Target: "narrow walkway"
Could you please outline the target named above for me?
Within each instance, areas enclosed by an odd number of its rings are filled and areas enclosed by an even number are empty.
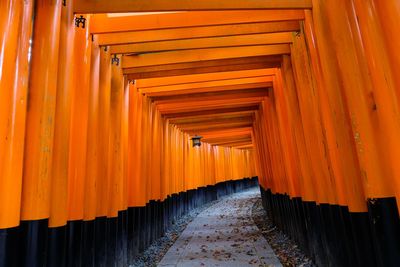
[[[282,266],[269,245],[251,218],[251,212],[253,204],[259,196],[259,189],[254,189],[235,194],[222,200],[199,214],[187,227],[159,264],[160,267],[185,266],[195,267],[198,266],[227,266],[231,267],[238,266]]]

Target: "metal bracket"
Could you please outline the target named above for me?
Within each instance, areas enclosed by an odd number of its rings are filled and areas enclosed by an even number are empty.
[[[111,64],[113,64],[115,61],[117,67],[118,65],[119,67],[120,60],[115,53],[111,60]]]
[[[85,28],[86,18],[85,19],[82,15],[78,18],[79,17],[75,17],[75,23],[76,27],[79,27],[82,22],[82,28]]]

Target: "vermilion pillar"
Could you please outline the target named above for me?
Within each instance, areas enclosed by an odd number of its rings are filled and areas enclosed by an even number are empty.
[[[398,117],[400,109],[399,87],[395,85],[398,78],[396,71],[393,71],[390,63],[392,57],[395,58],[397,53],[393,55],[388,53],[385,45],[384,34],[380,25],[378,16],[373,1],[361,1],[355,0],[353,5],[347,2],[349,12],[357,15],[359,24],[352,20],[353,31],[359,31],[361,39],[358,50],[363,51],[363,55],[366,59],[366,64],[368,68],[372,85],[373,96],[376,106],[376,112],[379,122],[380,135],[385,138],[380,138],[382,147],[386,147],[381,155],[390,170],[390,176],[391,184],[395,189],[395,193],[397,197],[397,206],[400,211],[400,180],[396,178],[400,176],[400,166],[397,161],[400,157],[400,141],[397,133],[400,132],[400,121]]]
[[[99,169],[100,149],[99,139],[100,133],[103,128],[101,123],[101,118],[99,113],[100,107],[99,103],[100,97],[99,85],[100,65],[100,48],[95,39],[91,44],[90,80],[89,89],[88,112],[87,140],[86,163],[85,186],[84,211],[84,220],[90,221],[96,219],[97,199],[97,184],[100,177]]]
[[[400,68],[400,55],[398,52],[398,48],[400,45],[400,38],[397,33],[398,31],[397,23],[400,16],[400,2],[396,0],[388,0],[384,1],[376,0],[368,1],[366,7],[370,10],[369,14],[375,21],[376,26],[381,28],[385,46],[388,54],[388,59],[391,67],[391,71],[396,84],[396,88],[400,88],[400,76],[396,74]],[[399,90],[396,90],[397,99],[400,101],[400,94]],[[356,1],[359,3],[361,1]]]
[[[21,212],[23,238],[20,245],[25,249],[19,253],[25,256],[24,260],[32,266],[39,266],[44,265],[47,233],[47,220],[50,214],[51,192],[51,172],[53,152],[53,143],[58,69],[60,24],[61,10],[61,0],[44,0],[35,2],[35,16],[33,31],[31,64],[28,99],[23,180]]]
[[[73,78],[73,52],[74,46],[70,44],[74,39],[75,28],[72,7],[72,2],[68,1],[68,5],[62,5],[61,11],[60,26],[58,73],[57,82],[56,105],[54,124],[53,155],[51,173],[51,193],[49,226],[51,227],[48,232],[49,238],[47,264],[61,266],[65,265],[67,241],[66,235],[67,213],[68,185],[69,144],[70,130],[71,102],[71,95],[74,87]]]
[[[32,7],[33,3],[30,1],[23,2],[17,1],[2,1],[0,5],[0,141],[0,229],[18,226],[20,218],[20,212],[24,149],[25,125],[29,68],[29,55],[28,51],[30,46],[32,19]]]
[[[32,17],[33,1],[1,1],[0,4],[0,266],[12,266],[16,264],[20,258],[18,241],[20,241],[18,225],[20,224],[21,196],[23,169],[24,145],[26,117],[27,93],[29,78],[29,60],[30,56],[29,51],[32,32]]]
[[[110,182],[109,186],[110,204],[108,212],[108,217],[114,217],[118,216],[118,211],[123,210],[123,173],[122,150],[122,117],[124,94],[124,85],[121,67],[120,64],[112,63],[111,70],[111,83],[110,106],[110,136],[109,143],[110,147],[109,154],[109,162],[108,160],[109,168],[108,173]]]
[[[382,102],[387,92],[387,84],[376,84],[374,80],[378,77],[379,72],[371,74],[371,66],[368,57],[372,43],[363,43],[370,33],[360,31],[360,24],[363,14],[356,14],[351,2],[341,1],[326,3],[315,1],[314,8],[315,13],[324,16],[324,20],[328,22],[329,31],[325,33],[331,36],[330,48],[334,53],[336,60],[338,77],[342,80],[340,88],[346,102],[352,129],[353,137],[355,141],[365,195],[369,199],[368,205],[370,225],[373,235],[373,245],[378,265],[389,266],[398,260],[400,248],[399,239],[394,236],[400,236],[397,207],[395,203],[396,185],[392,157],[396,152],[391,150],[396,148],[396,142],[393,138],[395,124],[388,126],[388,120],[392,120],[388,107],[394,105],[386,98],[387,104]],[[372,31],[374,27],[370,26],[367,31]],[[385,69],[385,63],[383,63],[381,71]],[[387,132],[390,127],[392,132]]]
[[[101,47],[100,50],[99,79],[99,117],[101,121],[101,131],[98,131],[99,155],[98,171],[99,175],[96,189],[96,193],[98,197],[96,203],[96,215],[99,217],[105,217],[108,213],[109,199],[108,188],[109,184],[108,179],[109,142],[110,120],[109,114],[110,106],[110,97],[111,75],[111,62],[109,50],[105,47]]]
[[[339,226],[337,235],[342,235],[341,239],[345,240],[345,246],[335,246],[342,248],[341,253],[345,253],[349,256],[344,257],[349,265],[364,265],[368,262],[373,262],[372,258],[356,256],[362,254],[371,255],[369,243],[370,237],[368,230],[368,224],[366,216],[366,205],[359,164],[354,139],[350,131],[351,125],[348,108],[340,89],[340,81],[337,77],[338,73],[334,52],[331,48],[332,38],[328,29],[329,24],[324,13],[318,12],[305,11],[306,18],[304,24],[305,34],[310,53],[311,63],[316,79],[317,85],[316,89],[319,94],[322,118],[322,122],[326,130],[325,131],[329,156],[331,160],[331,166],[335,181],[335,190],[337,193],[339,206],[341,215],[344,219],[335,224]],[[346,228],[352,229],[353,236],[347,234],[343,234]],[[319,9],[319,2],[315,7]]]

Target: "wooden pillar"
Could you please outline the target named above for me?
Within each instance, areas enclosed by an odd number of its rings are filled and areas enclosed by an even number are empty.
[[[303,127],[306,140],[306,145],[311,158],[312,164],[314,184],[316,185],[317,203],[334,204],[338,203],[335,191],[331,190],[334,186],[332,176],[329,159],[326,153],[326,142],[321,123],[321,114],[319,108],[319,99],[315,87],[316,86],[308,57],[308,53],[305,42],[304,33],[300,33],[293,37],[293,44],[291,47],[292,55],[291,55],[297,90],[300,112],[302,119]]]
[[[57,81],[60,21],[61,1],[55,1],[47,0],[36,4],[35,13],[35,22],[32,42],[33,42],[29,88],[28,108],[25,149],[24,173],[21,215],[23,220],[35,220],[48,218],[49,214],[50,198],[51,166],[53,142],[54,120]],[[52,20],[52,24],[47,22]]]
[[[109,186],[108,175],[108,166],[110,119],[109,115],[110,109],[110,94],[111,72],[111,58],[108,47],[100,47],[99,63],[98,100],[98,117],[99,123],[96,129],[97,133],[98,149],[97,167],[96,192],[96,209],[95,236],[95,266],[107,266],[107,224],[108,226],[107,218],[109,203],[109,194],[108,190]]]
[[[153,114],[152,118],[153,122],[152,127],[152,138],[151,140],[152,158],[151,176],[152,182],[152,200],[159,200],[161,192],[160,188],[161,182],[161,158],[162,150],[161,143],[162,137],[161,126],[160,119],[161,121],[161,116],[153,104]]]
[[[287,172],[288,192],[291,198],[298,197],[300,196],[300,183],[301,175],[298,163],[299,163],[298,155],[295,146],[295,133],[294,124],[289,123],[289,110],[284,98],[286,91],[283,85],[283,80],[281,70],[277,70],[276,75],[274,79],[274,97],[275,103],[276,113],[278,117],[281,141],[282,145],[286,148],[283,150],[284,158],[284,163],[286,167]]]
[[[121,133],[122,127],[122,114],[124,90],[124,86],[121,65],[114,62],[115,63],[111,63],[111,83],[110,106],[110,139],[109,162],[108,160],[109,168],[109,178],[110,182],[109,189],[109,196],[110,204],[108,214],[109,217],[118,217],[118,211],[122,210],[122,198],[123,194],[122,181],[123,177],[122,150],[122,137]]]
[[[32,18],[32,1],[28,1],[23,3],[19,1],[3,1],[0,5],[0,141],[0,167],[1,171],[0,176],[0,229],[14,227],[19,225],[20,218],[21,196],[23,165],[26,111],[29,67],[29,53],[31,36]]]
[[[110,121],[110,104],[111,70],[111,56],[107,47],[100,47],[99,86],[99,119],[101,122],[98,129],[99,154],[98,163],[98,173],[99,173],[97,185],[97,190],[96,194],[98,197],[96,201],[96,213],[97,217],[106,217],[108,213],[109,199],[108,187],[109,189],[108,170],[109,166],[108,162],[109,158],[109,143]]]
[[[130,85],[128,80],[124,76],[124,90],[123,94],[122,117],[121,122],[122,126],[121,133],[122,153],[121,157],[122,157],[122,185],[123,190],[121,208],[125,210],[129,207],[128,202],[128,190],[129,192],[128,183],[128,168],[129,164],[128,159],[128,146],[129,124],[129,111],[130,89]]]
[[[90,68],[89,85],[88,114],[86,156],[86,172],[84,189],[85,187],[84,208],[84,220],[88,221],[96,219],[97,199],[97,185],[101,175],[99,172],[100,144],[99,143],[100,130],[102,130],[102,119],[99,112],[100,110],[100,92],[99,88],[100,62],[100,48],[95,39],[91,44]]]
[[[316,197],[315,186],[312,181],[312,177],[311,162],[308,150],[307,150],[305,141],[304,132],[300,111],[297,94],[290,57],[291,56],[283,56],[282,69],[282,74],[284,77],[284,91],[282,95],[285,99],[286,104],[288,109],[289,123],[292,127],[292,131],[295,136],[295,141],[299,163],[301,179],[300,188],[301,196],[303,201],[315,201]]]
[[[396,74],[400,68],[400,54],[398,53],[398,49],[400,45],[400,36],[398,36],[398,28],[397,24],[400,16],[400,5],[399,1],[395,0],[388,0],[384,1],[376,0],[371,1],[367,1],[364,10],[369,10],[369,12],[364,14],[369,15],[376,27],[380,28],[382,32],[381,33],[384,40],[385,49],[388,55],[388,59],[395,84],[397,99],[400,103],[400,93],[398,89],[400,86],[400,76]],[[360,3],[359,1],[356,2]]]
[[[400,130],[400,121],[399,117],[400,109],[400,96],[398,84],[396,87],[396,80],[398,80],[397,70],[393,71],[390,63],[392,58],[397,57],[397,52],[389,54],[384,39],[384,35],[379,22],[379,17],[375,9],[373,1],[363,1],[354,0],[354,5],[347,3],[347,7],[352,16],[358,18],[358,23],[352,20],[353,31],[359,32],[361,38],[358,49],[364,52],[363,56],[365,56],[372,86],[373,95],[376,107],[376,114],[379,121],[379,126],[380,134],[385,153],[381,155],[390,170],[390,175],[391,185],[395,188],[395,192],[397,199],[397,207],[400,211],[400,180],[397,178],[400,177],[400,166],[397,161],[400,157],[400,141],[398,137]],[[395,37],[392,42],[399,41]]]
[[[68,169],[69,155],[70,119],[71,115],[71,94],[74,89],[72,63],[73,65],[73,56],[74,46],[69,42],[73,42],[75,31],[74,20],[71,1],[67,6],[62,6],[61,13],[59,52],[57,87],[55,119],[53,149],[53,157],[51,173],[52,177],[51,188],[51,200],[49,227],[57,227],[65,225],[67,220]]]
[[[109,183],[108,192],[109,196],[108,223],[109,230],[108,233],[108,239],[110,242],[107,249],[107,259],[108,265],[114,264],[122,266],[126,265],[126,258],[122,256],[125,250],[123,239],[124,238],[123,234],[125,229],[123,223],[126,218],[126,214],[124,211],[126,208],[126,203],[124,203],[123,164],[122,124],[123,118],[124,96],[124,78],[122,74],[121,64],[115,58],[111,62],[111,76],[110,109],[109,114],[110,122],[108,162],[108,175]]]
[[[53,155],[51,173],[51,195],[49,225],[50,228],[48,232],[49,238],[47,264],[50,265],[65,266],[66,262],[66,249],[67,245],[66,232],[66,226],[68,214],[67,204],[68,194],[68,175],[69,153],[70,122],[71,112],[71,98],[74,87],[72,66],[73,62],[73,54],[74,46],[69,42],[73,42],[75,30],[73,13],[72,8],[72,4],[70,1],[66,6],[62,5],[60,23],[59,53],[56,101],[56,105],[54,123]]]
[[[272,92],[269,98],[265,99],[265,104],[263,109],[265,117],[265,121],[267,128],[267,135],[269,138],[270,149],[269,151],[273,166],[272,170],[275,188],[273,188],[273,193],[283,194],[288,193],[288,185],[287,170],[284,161],[283,149],[286,149],[282,146],[282,142],[280,138],[279,124],[275,108],[275,100]]]
[[[58,70],[61,1],[45,0],[35,2],[35,8],[32,44],[32,51],[29,81],[27,112],[24,165],[21,208],[22,234],[20,255],[25,255],[23,262],[32,266],[40,266],[45,264],[48,218],[50,214],[51,192],[51,172],[53,152],[53,138],[55,118],[56,94]]]
[[[134,83],[131,83],[129,93],[129,122],[128,155],[129,166],[128,167],[128,185],[129,189],[128,200],[128,205],[134,207],[145,206],[145,185],[142,179],[142,171],[143,167],[142,162],[141,148],[142,144],[142,120],[143,122],[142,95],[138,92]]]
[[[346,241],[343,247],[347,256],[342,258],[348,261],[342,264],[367,266],[369,264],[373,264],[374,258],[363,256],[364,254],[372,256],[370,244],[370,235],[368,229],[368,223],[364,190],[355,142],[351,130],[351,121],[346,100],[341,92],[341,85],[336,60],[335,52],[332,48],[332,37],[329,28],[329,22],[326,18],[326,14],[320,9],[320,3],[316,3],[316,12],[306,11],[306,18],[304,24],[304,29],[310,53],[312,66],[316,77],[317,85],[317,90],[320,97],[322,118],[326,136],[329,156],[331,160],[331,165],[334,176],[338,202],[343,219],[337,221],[336,225],[340,225],[344,228],[350,229],[353,235],[345,234],[340,238]],[[344,232],[339,227],[337,236]]]
[[[310,51],[314,72],[318,78],[318,87],[324,119],[324,124],[328,130],[327,137],[334,169],[335,178],[341,186],[336,189],[340,193],[338,196],[338,204],[345,206],[349,206],[350,211],[357,212],[366,212],[365,197],[364,192],[362,187],[360,171],[354,141],[349,129],[351,127],[347,104],[343,98],[337,76],[338,75],[334,59],[335,57],[329,49],[329,42],[330,38],[324,21],[322,16],[318,16],[316,24],[317,31],[315,34],[311,11],[306,11],[305,32]],[[323,61],[319,60],[321,56],[325,57]]]
[[[369,38],[366,34],[359,31],[359,22],[362,18],[362,14],[356,16],[351,3],[344,1],[337,1],[323,4],[316,1],[315,12],[321,12],[329,23],[329,32],[332,41],[331,46],[335,53],[339,77],[342,82],[341,90],[347,103],[360,166],[365,195],[370,199],[368,205],[374,248],[378,266],[390,266],[399,261],[400,242],[398,238],[393,238],[400,236],[399,217],[395,199],[396,191],[395,171],[392,158],[397,152],[392,151],[397,145],[397,141],[393,139],[393,135],[397,130],[393,129],[396,125],[388,125],[391,114],[388,109],[390,105],[393,109],[392,100],[387,99],[387,88],[385,83],[374,86],[379,73],[371,74],[368,55],[371,43],[363,44],[363,38]],[[382,68],[386,69],[383,63]],[[393,132],[388,132],[389,128]]]
[[[141,145],[141,158],[142,156],[141,165],[141,176],[137,178],[140,178],[140,182],[144,184],[144,202],[147,203],[151,194],[151,190],[150,188],[151,184],[151,180],[149,174],[151,164],[151,160],[150,139],[149,137],[151,120],[151,104],[145,95],[142,99],[142,116],[141,139],[142,144]]]
[[[68,195],[68,220],[83,220],[83,210],[84,188],[86,172],[86,159],[87,137],[88,111],[90,84],[90,50],[91,46],[88,39],[90,37],[88,33],[88,21],[87,19],[85,28],[80,27],[76,27],[74,42],[75,46],[74,53],[74,74],[75,78],[74,85],[72,92],[71,117],[70,147],[69,166]]]
[[[21,197],[23,173],[27,96],[29,78],[30,54],[30,48],[32,33],[32,23],[33,1],[7,1],[0,2],[0,171],[0,266],[16,266],[21,259],[19,242],[20,240],[19,231],[21,204]]]

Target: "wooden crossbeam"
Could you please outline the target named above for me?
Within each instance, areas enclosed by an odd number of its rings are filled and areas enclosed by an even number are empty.
[[[195,119],[187,119],[175,120],[174,124],[179,126],[184,125],[196,124],[215,123],[219,122],[236,121],[241,121],[245,120],[249,121],[253,121],[254,117],[252,114],[242,115],[237,114],[235,115],[218,116],[212,117],[199,117]],[[171,120],[170,123],[172,123]]]
[[[246,102],[238,103],[232,103],[222,102],[215,104],[204,106],[186,106],[173,108],[169,107],[162,108],[160,111],[161,115],[175,114],[173,115],[176,116],[176,113],[184,113],[184,114],[196,112],[207,112],[207,111],[219,109],[224,108],[231,108],[235,109],[237,108],[258,105],[261,103],[262,99],[256,98],[258,99],[246,100]]]
[[[176,85],[180,84],[201,82],[223,80],[244,78],[257,77],[264,76],[275,75],[277,69],[258,69],[254,70],[234,71],[228,72],[224,72],[204,74],[196,74],[181,76],[176,76],[160,78],[146,79],[136,81],[136,88],[146,88],[159,86]]]
[[[273,74],[268,76],[264,76],[245,78],[231,79],[211,81],[198,82],[181,84],[173,85],[160,86],[150,87],[139,89],[141,92],[146,94],[148,93],[163,92],[195,89],[211,87],[221,87],[226,86],[246,84],[261,83],[265,83],[265,87],[269,86],[271,81],[272,83],[274,78]]]
[[[233,136],[237,136],[249,134],[251,135],[252,127],[240,127],[242,128],[237,128],[233,129],[230,131],[218,130],[214,131],[202,132],[202,135],[204,139],[213,138],[218,138],[216,137],[223,138]]]
[[[228,99],[230,100],[223,99],[213,100],[201,102],[195,100],[182,102],[178,103],[169,103],[161,104],[157,105],[157,109],[163,114],[171,113],[184,112],[198,111],[203,110],[210,110],[218,108],[237,108],[245,106],[254,105],[258,105],[265,100],[265,97],[257,96],[256,97],[242,98]]]
[[[251,136],[245,136],[245,137],[229,139],[209,140],[204,140],[204,142],[210,143],[216,145],[230,145],[240,143],[251,143],[252,141]]]
[[[241,91],[220,92],[216,93],[202,94],[189,95],[186,97],[180,96],[158,100],[153,100],[157,107],[162,106],[175,106],[173,105],[179,106],[186,105],[187,102],[196,102],[196,105],[206,105],[215,101],[224,101],[222,100],[228,101],[247,98],[254,98],[258,97],[263,98],[268,96],[268,90],[262,89],[239,90]]]
[[[218,107],[200,110],[197,110],[185,112],[172,112],[164,113],[163,116],[166,120],[181,118],[190,118],[202,116],[209,116],[217,114],[227,114],[236,112],[249,111],[255,111],[259,109],[259,105],[257,104],[244,104],[244,105],[233,107],[234,108],[228,107]]]
[[[215,123],[213,122],[206,125],[204,124],[192,124],[176,125],[177,127],[178,128],[184,131],[193,131],[202,129],[204,133],[204,129],[210,129],[205,126],[211,127],[211,128],[217,125],[226,125],[230,123],[246,123],[244,122],[252,123],[252,121],[242,121],[236,120],[234,121],[228,121],[221,123]],[[231,140],[237,138],[244,137],[248,137],[252,138],[250,133],[242,133],[244,134],[239,134],[223,136],[219,137],[206,137],[202,135],[204,140],[210,140],[215,141],[223,139],[227,140],[229,139]],[[199,128],[199,127],[203,127],[204,128]]]
[[[253,122],[227,122],[229,123],[219,124],[204,125],[199,125],[187,127],[179,127],[182,131],[190,133],[197,133],[203,130],[217,130],[230,129],[240,127],[251,127],[253,124]]]
[[[187,12],[147,14],[138,16],[134,15],[112,17],[106,14],[92,15],[90,19],[90,32],[93,34],[108,34],[128,32],[154,33],[159,30],[170,30],[174,31],[184,29],[193,30],[193,28],[204,27],[213,32],[212,26],[224,26],[248,24],[272,22],[270,29],[273,30],[274,26],[279,30],[278,25],[285,24],[286,22],[294,24],[298,26],[298,21],[304,19],[304,12],[301,10],[255,10],[249,11],[243,10],[241,11],[213,11],[209,12],[199,11]],[[171,31],[159,31],[158,34],[164,35]]]
[[[259,34],[271,33],[288,32],[298,31],[300,26],[299,21],[280,21],[278,22],[272,22],[250,23],[209,26],[185,27],[181,28],[154,30],[140,31],[122,32],[99,34],[95,35],[96,40],[98,41],[99,45],[112,45],[111,50],[110,48],[111,53],[125,53],[125,51],[129,51],[129,44],[134,43],[158,42],[175,40],[199,38],[222,37]]]
[[[252,140],[249,140],[245,141],[241,141],[228,143],[222,144],[213,144],[216,145],[228,147],[235,147],[235,148],[239,147],[248,146],[252,146]]]
[[[198,62],[194,62],[174,63],[161,65],[147,66],[131,68],[127,68],[123,69],[123,74],[133,74],[153,72],[163,72],[167,71],[178,70],[178,71],[188,69],[192,71],[195,69],[205,69],[212,68],[221,67],[221,71],[228,66],[240,66],[250,64],[259,64],[261,65],[266,64],[267,66],[280,67],[282,57],[279,55],[271,55],[267,56],[256,56],[243,58],[239,57],[237,58],[232,58],[212,60],[207,60]],[[210,71],[207,73],[214,72],[216,71]],[[271,68],[269,67],[261,67],[264,68]]]
[[[271,68],[275,68],[280,67],[280,62],[266,62],[264,63],[258,63],[242,64],[221,66],[205,67],[192,68],[184,69],[180,69],[163,71],[147,72],[137,73],[133,73],[126,75],[128,80],[133,80],[144,79],[165,77],[178,76],[182,77],[187,75],[194,74],[209,74],[214,73],[231,71],[250,70]]]
[[[151,14],[141,13],[143,14],[127,14],[127,16],[110,16],[106,14],[102,14],[92,15],[90,22],[90,33],[97,34],[127,32],[148,32],[156,30],[166,30],[171,29],[176,30],[188,28],[215,26],[220,26],[234,24],[277,22],[281,23],[286,22],[304,20],[304,12],[301,10],[243,10],[239,11],[201,11]]]
[[[227,142],[238,141],[236,140],[250,139],[251,141],[251,134],[247,133],[248,134],[241,134],[233,135],[218,137],[211,137],[207,138],[203,136],[202,141],[209,143]]]
[[[251,144],[237,144],[233,146],[234,148],[239,149],[253,149],[254,146],[252,142]]]
[[[203,0],[199,1],[187,0],[121,0],[114,1],[106,0],[74,0],[74,13],[109,13],[142,12],[175,11],[215,10],[266,9],[270,9],[274,10],[279,9],[308,9],[312,8],[312,0],[221,0],[217,1],[213,0]]]
[[[222,140],[202,140],[202,142],[212,144],[210,145],[225,146],[239,146],[252,144],[252,140],[251,137],[249,138],[242,138],[227,140],[226,141]]]
[[[163,97],[183,95],[200,93],[215,92],[229,91],[238,90],[249,89],[262,88],[267,90],[273,86],[273,82],[265,82],[261,83],[257,83],[239,84],[223,86],[206,87],[196,88],[181,90],[166,91],[154,92],[147,92],[146,95],[153,98],[159,97]]]
[[[174,40],[137,43],[115,47],[111,47],[111,54],[137,54],[155,52],[173,51],[193,49],[206,48],[232,47],[262,45],[292,43],[292,32],[281,32],[279,33],[270,33],[246,35],[228,36],[219,37],[197,38]]]
[[[280,44],[276,45],[266,45],[254,46],[238,47],[220,48],[198,49],[189,50],[142,54],[131,56],[122,56],[122,68],[131,68],[148,66],[157,65],[178,63],[193,62],[222,59],[259,56],[277,55],[290,54],[290,46],[287,44]]]
[[[234,127],[227,128],[223,129],[206,129],[198,130],[197,132],[193,131],[186,131],[187,133],[195,135],[198,134],[204,137],[210,135],[211,135],[214,133],[225,133],[243,131],[241,130],[247,129],[252,130],[252,126],[248,126],[240,127],[236,126]]]
[[[240,143],[239,146],[246,145],[252,145],[252,137],[251,133],[252,131],[252,127],[239,127],[235,125],[231,127],[219,129],[213,129],[211,128],[207,129],[203,129],[185,130],[190,134],[199,134],[203,137],[202,142],[208,143],[214,145],[229,145],[235,143]],[[217,135],[214,134],[217,133]]]
[[[213,119],[224,118],[228,118],[231,116],[236,116],[234,117],[243,116],[252,116],[254,115],[254,111],[249,110],[251,111],[243,111],[227,113],[220,113],[204,115],[191,116],[185,117],[181,117],[168,119],[169,123],[174,124],[179,124],[192,121],[200,121],[208,119],[212,120]]]
[[[222,138],[231,136],[235,136],[249,134],[251,135],[252,131],[252,128],[250,127],[245,127],[243,128],[239,128],[233,129],[230,131],[215,131],[203,132],[202,135],[204,139],[211,138]]]
[[[215,114],[207,116],[201,116],[185,118],[171,119],[170,118],[169,123],[177,125],[180,125],[190,123],[204,123],[212,121],[218,119],[232,119],[245,117],[249,117],[253,118],[253,111],[247,111],[245,112],[240,112],[228,114]],[[233,134],[239,134],[237,133],[230,133]],[[246,132],[249,133],[251,132]]]
[[[215,136],[211,136],[209,137],[203,136],[202,140],[214,141],[215,142],[219,140],[232,140],[242,138],[251,138],[251,132],[239,132],[232,134],[231,135],[229,130],[229,132],[225,131],[219,131],[222,132],[227,133],[227,135]],[[241,129],[243,128],[239,128],[237,129]]]
[[[246,127],[250,127],[254,124],[253,123],[252,121],[231,121],[233,122],[217,123],[211,123],[206,125],[204,124],[199,124],[187,125],[177,126],[178,129],[185,132],[197,132],[207,130],[222,130],[227,128]],[[246,138],[251,138],[251,136],[250,136]]]
[[[223,118],[211,120],[206,123],[198,122],[190,122],[182,124],[176,124],[177,127],[183,130],[188,130],[196,128],[196,129],[204,127],[207,128],[207,127],[211,127],[219,125],[225,125],[237,123],[253,123],[253,117],[251,116],[246,116],[248,117],[227,118]]]
[[[222,99],[229,99],[241,97],[260,96],[268,97],[268,90],[265,88],[259,88],[251,89],[238,90],[230,91],[220,91],[216,92],[198,93],[191,94],[170,96],[156,97],[152,97],[153,102],[157,104],[168,103],[176,103],[196,99],[197,102],[204,101]]]

